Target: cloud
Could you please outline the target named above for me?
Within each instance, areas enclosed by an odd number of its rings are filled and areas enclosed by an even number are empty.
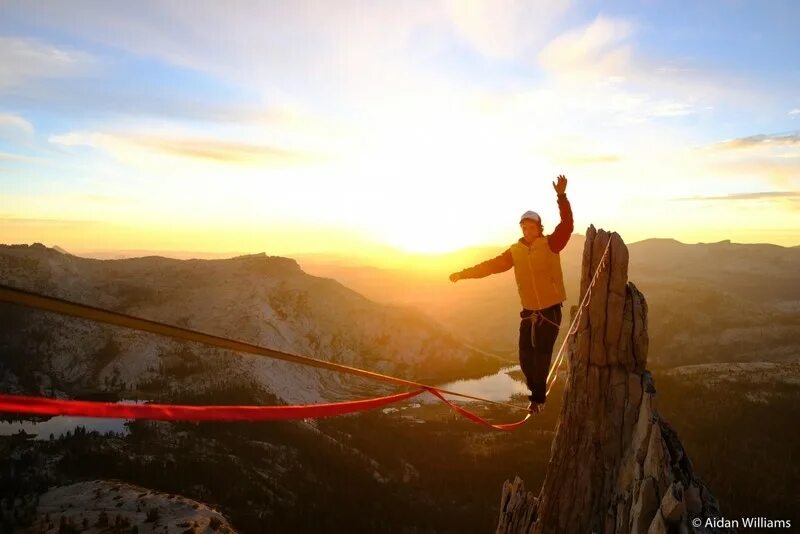
[[[723,141],[712,146],[712,148],[719,150],[738,150],[756,148],[767,148],[800,147],[800,133],[782,134],[761,134]]]
[[[29,121],[18,115],[0,113],[0,142],[6,142],[13,146],[20,147],[31,147],[34,141],[34,127]],[[0,160],[4,160],[31,161],[31,159],[20,155],[9,154],[5,154],[0,153]]]
[[[581,123],[593,123],[604,128],[614,125],[626,128],[649,121],[671,119],[692,115],[711,108],[706,84],[697,82],[682,68],[671,65],[650,65],[648,60],[634,55],[637,26],[633,21],[625,18],[600,15],[587,24],[566,31],[549,41],[538,53],[538,64],[548,76],[540,86],[537,98],[545,97],[549,102],[543,102],[540,107],[555,105],[551,124],[563,121],[563,117],[581,117]],[[675,85],[675,76],[685,78],[685,85]]]
[[[670,101],[666,100],[662,100],[654,103],[650,110],[653,117],[675,117],[689,115],[696,112],[696,108],[688,103]]]
[[[696,159],[702,163],[706,172],[718,173],[728,177],[734,176],[738,179],[766,181],[774,188],[791,190],[800,187],[800,134],[792,132],[777,134],[761,134],[725,140],[687,151],[687,157]]]
[[[0,215],[0,221],[4,224],[23,224],[46,225],[76,225],[99,224],[101,221],[90,220],[68,219],[46,218],[39,218],[17,217],[3,214],[5,215]]]
[[[504,59],[515,59],[520,57],[532,46],[545,41],[549,36],[553,26],[567,10],[571,4],[571,0],[533,0],[529,1],[505,0],[446,0],[445,5],[446,11],[456,30],[480,53],[486,57]]]
[[[633,32],[633,26],[628,20],[598,16],[594,21],[583,27],[569,31],[550,41],[538,54],[539,63],[546,70],[558,76],[575,77],[582,79],[589,78],[611,78],[624,79],[631,67],[631,46],[626,42]]]
[[[703,64],[689,57],[661,57],[641,52],[643,48],[636,41],[640,39],[652,39],[651,35],[640,35],[651,26],[643,26],[634,18],[600,15],[588,23],[566,31],[549,41],[538,53],[538,64],[549,77],[549,82],[567,98],[582,100],[585,104],[605,109],[612,120],[618,120],[617,114],[622,113],[624,122],[633,123],[655,119],[664,120],[710,112],[727,104],[734,105],[738,110],[747,105],[761,114],[765,104],[761,95],[769,94],[770,88],[756,89],[752,81],[727,73],[714,64]]]
[[[218,141],[211,139],[177,139],[155,138],[139,138],[131,141],[139,146],[173,156],[204,159],[225,163],[254,163],[282,165],[287,164],[309,163],[317,159],[309,154],[273,147],[242,143]]]
[[[8,138],[10,139],[22,135],[28,137],[32,136],[34,132],[34,127],[29,121],[17,115],[7,114],[0,114],[0,138]]]
[[[0,161],[11,161],[34,162],[41,162],[42,158],[35,157],[5,152],[0,152]]]
[[[79,200],[91,203],[111,205],[121,205],[130,203],[130,199],[126,197],[92,193],[86,193],[88,194],[83,194],[78,197]]]
[[[790,110],[788,114],[791,116],[800,115],[800,108],[797,108]]]
[[[237,8],[217,2],[196,1],[190,5],[148,0],[138,4],[77,1],[69,5],[57,2],[36,5],[12,1],[5,3],[2,10],[32,26],[87,42],[102,49],[105,68],[98,83],[48,84],[15,96],[21,105],[40,104],[69,115],[79,108],[116,117],[192,119],[224,124],[220,127],[282,130],[276,135],[291,137],[290,142],[311,138],[301,145],[336,145],[347,136],[333,130],[362,129],[355,122],[373,121],[390,130],[381,115],[443,88],[463,90],[463,84],[452,84],[435,64],[452,49],[453,27],[442,4],[434,2],[367,2],[344,0],[335,3],[310,1],[242,3]],[[278,108],[302,109],[305,116],[282,113]],[[159,76],[165,73],[164,81],[152,78],[154,72]],[[135,80],[127,65],[137,68]],[[95,125],[70,127],[101,129]],[[273,141],[281,146],[286,139],[280,138]],[[370,123],[368,135],[376,135]]]
[[[55,47],[30,38],[7,37],[0,37],[0,89],[17,86],[31,79],[60,77],[76,75],[87,70],[93,62],[90,56],[86,53]]]
[[[33,8],[26,2],[10,2],[4,9],[26,21],[134,54],[203,73],[259,91],[290,94],[300,89],[314,90],[318,86],[348,82],[354,78],[380,78],[400,69],[401,55],[397,53],[409,45],[414,31],[432,20],[441,9],[426,1],[410,5],[401,2],[367,3],[354,0],[333,3],[304,0],[289,2],[243,2],[234,7],[220,2],[200,1],[185,4],[163,1],[147,1],[139,3],[100,3],[79,0],[68,5],[60,2],[43,3]],[[313,79],[315,87],[297,85]]]
[[[719,196],[703,196],[681,197],[669,199],[675,201],[704,201],[711,200],[718,201],[741,200],[757,200],[779,198],[800,199],[800,192],[796,191],[765,191],[761,192],[738,193]]]
[[[67,147],[84,146],[104,149],[116,155],[125,155],[132,151],[143,151],[153,154],[188,159],[211,161],[224,164],[271,166],[283,166],[313,163],[321,160],[321,156],[297,150],[293,150],[277,147],[200,137],[186,137],[145,134],[124,134],[74,131],[63,134],[51,136],[49,142]]]
[[[559,158],[554,158],[554,160],[560,163],[575,165],[591,165],[613,163],[620,161],[620,156],[613,154],[567,154]]]

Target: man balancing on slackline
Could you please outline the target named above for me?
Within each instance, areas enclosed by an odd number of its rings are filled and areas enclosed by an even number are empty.
[[[562,317],[562,306],[566,296],[559,254],[569,240],[573,231],[573,220],[571,207],[565,193],[567,178],[561,174],[554,183],[561,220],[551,235],[544,235],[540,217],[535,211],[525,211],[519,222],[523,236],[501,254],[494,258],[450,275],[451,282],[469,278],[480,278],[507,271],[513,266],[522,306],[519,334],[519,355],[520,365],[530,391],[528,409],[532,412],[539,412],[546,399],[546,379],[551,361],[554,344],[558,334]]]

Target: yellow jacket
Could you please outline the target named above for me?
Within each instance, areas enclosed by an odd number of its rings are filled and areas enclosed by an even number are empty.
[[[536,238],[529,244],[522,237],[501,254],[496,257],[469,268],[463,270],[458,273],[460,278],[481,278],[492,274],[504,272],[514,267],[514,273],[522,307],[531,310],[540,310],[566,300],[566,294],[560,260],[560,252],[566,245],[573,230],[572,212],[569,202],[565,194],[557,196],[561,220],[552,234]]]

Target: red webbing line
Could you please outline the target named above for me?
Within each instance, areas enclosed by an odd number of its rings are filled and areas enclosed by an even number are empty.
[[[496,430],[513,430],[531,418],[529,412],[524,419],[514,423],[494,425],[475,414],[452,403],[443,397],[443,393],[519,409],[523,407],[438,388],[391,376],[305,356],[297,355],[174,326],[34,293],[0,284],[0,300],[82,318],[224,348],[260,355],[418,388],[413,391],[386,397],[326,404],[291,406],[202,406],[146,404],[142,405],[89,401],[64,400],[0,394],[0,413],[4,411],[45,415],[64,415],[142,419],[237,421],[278,420],[323,417],[367,410],[414,396],[426,390],[432,393],[458,413],[474,422]]]
[[[382,381],[406,387],[419,388],[433,387],[413,381],[307,356],[294,354],[218,336],[107,310],[54,297],[47,296],[0,284],[0,301],[20,305],[94,321],[166,336],[187,341],[197,342],[212,346],[291,362]],[[448,394],[509,407],[519,410],[526,410],[522,406],[496,401],[440,388],[439,390]]]
[[[510,431],[514,430],[522,425],[531,417],[531,413],[528,413],[523,419],[513,423],[499,424],[492,424],[476,414],[465,409],[445,399],[437,389],[433,388],[429,388],[428,391],[435,395],[457,413],[466,418],[474,422],[496,430],[506,431]]]
[[[203,405],[142,404],[56,399],[33,396],[0,394],[0,412],[22,413],[49,416],[69,416],[180,421],[269,421],[327,417],[374,409],[413,397],[427,390],[441,400],[457,413],[474,422],[496,430],[508,431],[516,429],[530,419],[530,414],[518,422],[505,424],[492,424],[479,416],[445,399],[436,388],[428,388],[387,396],[354,401],[307,405],[270,406],[234,405]]]
[[[208,405],[204,406],[186,405],[118,403],[110,402],[54,399],[42,397],[0,394],[0,412],[9,412],[53,416],[63,415],[89,417],[183,421],[268,421],[326,417],[373,409],[413,397],[426,390],[419,389],[389,396],[325,404],[276,406],[230,405]]]

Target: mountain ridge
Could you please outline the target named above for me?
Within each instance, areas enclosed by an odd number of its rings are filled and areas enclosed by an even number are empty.
[[[416,310],[407,307],[375,303],[333,279],[308,275],[293,258],[255,254],[226,259],[191,260],[151,257],[112,260],[95,260],[66,255],[38,244],[27,247],[0,246],[0,280],[12,286],[298,354],[304,354],[414,379],[445,380],[497,370],[498,363],[470,348]],[[203,368],[206,364],[218,370],[226,369],[239,380],[249,376],[286,402],[305,403],[338,400],[364,394],[382,394],[393,389],[386,384],[263,358],[240,355],[108,326],[84,323],[78,319],[4,307],[0,308],[9,319],[0,335],[0,347],[14,355],[3,366],[6,373],[28,369],[26,387],[17,380],[17,387],[51,390],[60,383],[65,394],[81,382],[81,390],[93,387],[107,392],[114,387],[121,393],[144,382],[158,380],[163,372],[184,373],[174,378],[192,385],[225,379]],[[40,367],[23,362],[33,353]],[[24,341],[25,337],[39,339],[35,347]]]

